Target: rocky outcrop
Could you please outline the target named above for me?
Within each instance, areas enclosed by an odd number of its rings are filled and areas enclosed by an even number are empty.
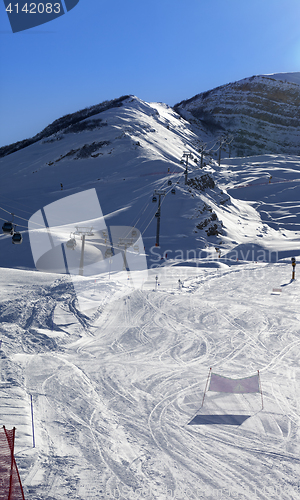
[[[270,76],[255,76],[234,82],[197,95],[176,105],[173,109],[192,122],[201,124],[214,138],[227,137],[227,144],[226,148],[228,154],[230,147],[232,155],[243,156],[268,153],[281,154],[300,154],[300,86],[294,77],[294,81],[286,81]]]

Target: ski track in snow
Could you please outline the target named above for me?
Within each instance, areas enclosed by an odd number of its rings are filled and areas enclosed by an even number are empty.
[[[208,157],[209,165],[200,170],[199,139],[168,106],[157,103],[148,104],[130,97],[123,107],[109,110],[93,117],[104,119],[108,126],[81,133],[63,133],[59,141],[42,141],[2,159],[1,205],[3,219],[12,209],[25,238],[20,250],[7,235],[1,237],[2,260],[0,296],[1,334],[0,408],[1,424],[16,426],[16,458],[27,500],[132,500],[144,498],[156,500],[218,498],[298,500],[300,496],[300,430],[300,369],[299,282],[290,282],[291,266],[285,262],[270,264],[258,262],[259,251],[281,252],[279,258],[298,257],[300,220],[299,191],[300,164],[298,156],[268,155],[246,158],[222,159],[220,166]],[[38,209],[71,194],[95,187],[104,214],[118,213],[114,218],[106,217],[111,225],[135,224],[142,232],[149,264],[166,266],[151,271],[149,280],[139,291],[101,275],[93,286],[99,307],[88,317],[78,309],[74,288],[70,278],[10,268],[30,269],[33,265],[25,218],[20,219],[20,212],[28,218]],[[222,394],[207,392],[202,406],[203,394],[210,366],[218,374],[234,378],[249,376],[260,370],[264,407],[259,394]],[[168,189],[169,178],[176,187],[176,196],[166,196],[162,206],[161,254],[152,253],[156,206],[151,201],[154,189]],[[201,172],[215,175],[216,188],[199,191],[184,184],[184,167],[179,157],[189,149],[198,160],[198,164],[189,163],[189,177],[199,177]],[[249,415],[242,425],[188,425],[196,414],[203,415],[234,414]],[[71,150],[98,142],[100,138],[111,143],[102,147],[99,156],[75,160]],[[207,238],[202,224],[213,212],[224,225],[221,234]],[[201,250],[197,268],[179,267],[178,248],[186,257]],[[30,395],[33,401],[36,448],[32,447]],[[283,290],[275,295],[272,290],[279,287]],[[11,184],[12,176],[22,182]],[[211,144],[211,136],[202,139]],[[216,261],[216,249],[222,250]],[[168,251],[168,260],[160,257]],[[179,290],[178,279],[184,284]]]
[[[12,271],[20,278],[15,295],[1,295],[1,410],[6,426],[15,425],[17,429],[16,456],[26,496],[32,500],[142,498],[167,499],[218,498],[222,489],[223,496],[249,499],[258,498],[264,500],[271,498],[296,500],[299,496],[299,391],[300,369],[299,360],[300,338],[298,302],[299,286],[297,281],[284,288],[280,295],[272,295],[273,286],[286,281],[290,266],[282,264],[261,265],[258,272],[253,264],[247,264],[224,271],[211,271],[208,276],[203,270],[186,279],[181,290],[175,288],[179,276],[172,274],[173,286],[162,280],[158,291],[150,281],[140,291],[103,279],[100,287],[111,298],[90,318],[77,311],[74,291],[67,280],[55,280],[53,276],[38,275],[24,271]],[[216,373],[239,378],[260,370],[265,408],[261,410],[260,395],[223,395],[207,392],[202,409],[201,402],[210,365]],[[251,415],[241,426],[211,425],[187,425],[196,413],[213,414],[224,412]],[[36,447],[32,448],[29,394],[33,395]],[[1,271],[5,289],[9,274]]]

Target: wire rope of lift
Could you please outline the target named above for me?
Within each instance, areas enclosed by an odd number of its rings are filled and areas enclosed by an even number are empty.
[[[137,227],[136,226],[142,217],[142,215],[143,215],[150,204],[150,201],[148,201],[141,210],[140,209],[138,220],[137,218],[133,224],[133,227]],[[153,216],[151,217],[149,222],[146,227],[143,231],[141,231],[139,232],[143,235],[151,223],[154,218],[155,218],[155,214],[157,211],[156,209],[155,212]]]
[[[175,194],[176,192],[175,188],[170,186],[172,186],[172,184],[170,184],[170,180],[168,181],[169,189],[167,187],[166,190],[167,191],[166,195],[170,193]],[[142,234],[144,234],[147,229],[152,221],[155,217],[156,214],[155,213],[146,227],[143,231]],[[164,196],[161,202],[161,207],[165,201],[166,197]],[[184,172],[181,173],[176,175],[176,177],[178,177],[184,175]],[[166,180],[162,181],[165,182],[165,181]]]
[[[7,229],[4,233],[8,234],[8,231],[12,237],[15,233],[14,243],[21,243],[22,239],[22,234],[15,230],[16,225],[4,218],[0,217],[0,220],[4,222],[3,226],[7,225]],[[139,211],[138,216],[134,221],[131,227],[136,227],[143,215],[146,211],[150,204],[150,201],[147,201],[141,210]],[[19,219],[28,223],[30,219],[27,219],[21,216],[16,214],[16,211],[12,212],[8,210],[2,206],[0,206],[0,210],[4,211],[4,212],[13,216],[13,218]],[[155,217],[155,212],[146,227],[141,234],[144,234],[147,229],[152,221]],[[44,229],[44,225],[36,222],[31,222],[40,228]],[[23,226],[25,225],[18,224],[18,228],[19,227],[28,231],[28,226]],[[31,212],[18,208],[18,211],[30,214]],[[167,195],[170,191],[174,193],[174,187],[170,187],[171,188],[167,190]],[[176,177],[182,176],[184,173],[178,173],[177,175],[175,174]],[[165,200],[163,199],[160,206],[162,206]],[[161,182],[164,183],[165,179]],[[170,179],[168,183],[170,185]]]
[[[149,222],[143,231],[141,231],[141,233],[143,236],[145,232],[148,228],[151,223],[151,222],[155,219],[157,211],[156,209],[154,214],[151,218]],[[165,200],[165,196],[164,196],[162,201],[161,202],[161,206],[162,206]],[[171,191],[170,189],[169,192]],[[167,192],[166,194],[168,194]]]
[[[3,234],[7,236],[10,235],[12,238],[12,243],[15,244],[21,244],[23,240],[23,237],[21,232],[16,230],[17,225],[12,221],[10,222],[0,217],[0,221],[1,220],[5,221],[2,227]],[[19,226],[22,227],[26,227],[24,226]]]
[[[138,218],[133,220],[132,225],[134,227],[136,227],[138,223],[147,209],[149,207],[150,203],[148,200],[140,210],[137,215]]]
[[[157,209],[154,214],[151,218],[149,222],[143,231],[141,231],[141,234],[144,235],[145,231],[146,231],[151,223],[155,218],[157,211]],[[174,188],[170,188],[169,191],[168,189],[166,195],[170,193]],[[164,202],[166,197],[164,196],[162,201],[161,202],[161,206],[162,206]]]
[[[219,139],[208,149],[205,149],[204,152],[207,153],[214,152],[218,152],[223,146],[227,144],[229,145],[233,141],[233,137],[225,137],[221,143]],[[216,144],[217,144],[220,143],[218,147],[216,149],[212,149],[214,148]]]
[[[154,215],[150,220],[150,221],[146,227],[143,231],[142,234],[144,234],[144,233],[149,226],[152,220],[154,219],[155,215],[154,213]],[[169,194],[171,192],[173,194],[172,192],[174,192],[174,187],[170,187],[170,189],[166,188],[167,192],[166,194]],[[152,197],[152,201],[156,202],[157,200],[156,196],[155,195]],[[161,206],[162,206],[165,200],[165,196],[161,202]],[[168,180],[168,185],[170,186],[169,182]],[[155,210],[155,214],[157,211],[158,210]],[[150,203],[149,201],[148,206]]]
[[[10,205],[11,199],[6,197],[1,194],[1,199],[7,208],[11,208],[19,210],[17,211],[19,212],[23,212],[31,215],[32,213],[31,207],[30,207],[27,205],[18,201],[14,200],[14,206]],[[16,205],[20,205],[21,207],[25,207],[29,209],[30,210],[24,210],[24,208],[20,208]],[[6,201],[7,200],[9,201]]]
[[[155,218],[157,211],[156,209],[155,212],[153,216],[151,218],[149,222],[146,227],[141,233],[143,235],[151,223],[154,218]],[[174,187],[172,187],[168,188],[170,189],[166,188],[166,195],[170,193],[170,191],[173,195],[172,191],[174,191]],[[165,200],[165,196],[164,196],[161,202],[161,206],[162,206]],[[153,198],[157,198],[155,196],[151,199],[153,200]],[[170,185],[168,181],[169,187]],[[182,175],[181,173],[180,175]],[[163,182],[165,182],[164,180]]]
[[[25,226],[18,224],[18,227],[20,227],[28,230],[28,228],[29,227]],[[7,219],[1,218],[0,216],[0,220],[6,222],[7,222]]]
[[[154,219],[156,214],[156,211],[155,213],[151,218],[145,229],[142,231],[141,232],[141,233],[143,236],[145,232],[148,228],[151,223]],[[175,194],[174,191],[174,187],[172,187],[171,186],[168,181],[168,185],[171,187],[169,189],[167,189],[167,193],[165,194],[169,194],[169,192]],[[166,197],[164,196],[161,202],[161,206],[162,206],[164,202]],[[176,175],[176,177],[179,176],[177,177],[184,175],[184,172],[181,173]],[[213,146],[214,147],[217,143],[218,142],[217,140]],[[165,182],[165,181],[166,180],[162,181]]]
[[[149,206],[150,205],[150,201],[147,201],[137,214],[137,218],[134,219],[130,227],[137,227],[137,225],[140,221],[143,215]],[[153,219],[154,219],[155,215],[155,213],[153,217],[151,217],[150,221],[144,230],[141,234],[144,234],[145,230],[146,230]],[[179,172],[181,173],[175,174],[176,178],[183,175],[183,173]],[[172,187],[167,191],[170,192],[174,191],[174,187]],[[165,179],[162,179],[162,184],[166,183],[165,182]],[[169,178],[168,185],[170,186],[169,181],[170,183],[170,179]]]
[[[12,238],[12,243],[15,244],[21,244],[23,240],[23,237],[22,232],[28,232],[28,225],[26,226],[21,225],[23,224],[16,224],[14,221],[15,217],[24,221],[29,222],[28,219],[27,219],[5,209],[4,207],[0,206],[0,210],[1,210],[11,215],[11,220],[4,219],[0,216],[0,220],[4,221],[2,228],[3,235],[6,236],[10,235]],[[26,230],[21,232],[17,230],[17,226]],[[42,225],[37,223],[37,225],[43,227]]]
[[[13,214],[14,217],[18,219],[20,219],[24,221],[29,222],[29,220],[18,215],[17,216],[15,212],[11,212],[0,206],[0,210],[4,210],[3,211],[10,214],[11,215]],[[35,224],[43,228],[44,227],[43,225],[36,222],[32,222]],[[1,220],[3,220],[2,217]],[[27,228],[28,230],[28,227]]]
[[[155,213],[151,218],[145,229],[142,231],[141,232],[142,236],[143,236],[145,232],[148,228],[151,223],[155,218]]]

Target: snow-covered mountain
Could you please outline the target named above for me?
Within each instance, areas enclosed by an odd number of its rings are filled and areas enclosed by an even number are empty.
[[[1,242],[4,246],[2,265],[34,268],[27,232],[26,222],[32,214],[44,206],[73,194],[95,188],[104,214],[109,217],[108,224],[113,226],[126,225],[137,226],[142,233],[151,266],[158,257],[151,255],[151,249],[156,243],[156,214],[159,201],[151,202],[155,189],[165,190],[166,194],[162,199],[160,233],[161,257],[168,248],[174,257],[176,249],[193,249],[205,246],[207,232],[211,226],[220,230],[221,225],[209,204],[200,198],[207,186],[212,187],[211,195],[219,202],[226,199],[226,195],[214,185],[212,168],[208,165],[200,168],[201,159],[197,150],[198,138],[190,129],[189,124],[167,105],[155,103],[148,104],[132,96],[102,107],[102,111],[83,119],[87,113],[83,112],[60,119],[28,143],[14,145],[9,151],[1,150],[5,155],[0,161],[1,177],[1,195],[2,219],[10,217],[9,211],[14,213],[14,221],[20,230],[25,230],[22,251],[14,248],[12,256],[10,236],[1,236]],[[185,184],[183,153],[187,150],[194,156],[189,161],[188,184]],[[203,220],[207,221],[200,241],[196,241],[195,225]],[[192,186],[191,179],[196,179]]]
[[[223,144],[224,149],[234,155],[245,156],[269,153],[278,154],[300,154],[300,73],[279,73],[277,74],[253,76],[236,82],[227,84],[197,95],[176,105],[174,109],[195,124],[207,130],[217,141],[220,137],[227,138],[227,144]]]
[[[130,95],[59,119],[34,138],[1,149],[0,216],[3,222],[12,219],[23,236],[23,244],[13,246],[10,234],[0,235],[0,425],[16,428],[15,456],[27,500],[107,500],[232,498],[295,500],[299,498],[299,457],[300,447],[299,280],[291,281],[291,257],[300,257],[300,158],[292,154],[272,154],[248,157],[222,158],[221,165],[206,152],[201,166],[201,143],[211,141],[214,135],[201,124],[196,128],[165,104],[144,102]],[[103,273],[99,259],[99,273],[89,277],[36,271],[29,240],[28,222],[36,212],[42,221],[50,204],[66,207],[56,213],[55,227],[60,227],[76,212],[75,225],[94,226],[99,213],[85,217],[87,207],[62,205],[70,196],[93,191],[97,193],[107,227],[128,225],[141,231],[149,270],[148,278],[136,289],[125,273]],[[260,373],[262,394],[226,394],[208,391],[202,404],[210,366],[215,374],[239,380]],[[158,201],[151,201],[155,190],[165,191],[161,206],[160,247],[155,247]],[[76,292],[78,283],[86,288],[95,309],[82,310]],[[196,414],[205,419],[206,424],[190,425]],[[86,247],[96,247],[93,234],[86,237]],[[48,229],[38,223],[37,234],[48,234]],[[189,153],[187,184],[185,180],[186,158]]]
[[[12,219],[10,213],[14,213],[14,222],[23,235],[24,241],[21,248],[11,244],[11,237],[5,234],[0,237],[2,266],[35,269],[29,243],[27,222],[31,215],[43,207],[73,194],[95,188],[107,223],[112,226],[136,226],[142,233],[149,267],[165,261],[165,253],[171,259],[196,256],[208,257],[221,245],[225,254],[240,244],[251,234],[252,242],[260,247],[273,246],[282,251],[281,258],[292,252],[297,245],[299,226],[299,210],[294,206],[290,216],[279,217],[291,192],[293,200],[299,200],[299,157],[271,156],[260,158],[224,162],[219,166],[208,154],[204,155],[202,169],[199,137],[191,129],[191,125],[167,105],[159,103],[146,103],[133,96],[127,97],[82,111],[57,120],[34,139],[10,147],[10,151],[3,149],[0,161],[1,183],[1,217],[3,221]],[[155,249],[158,201],[151,202],[156,189],[165,190],[166,194],[162,199],[160,230],[160,250]],[[252,223],[243,231],[236,229],[242,214],[244,219],[255,220],[254,228]],[[284,230],[291,230],[290,242],[295,241],[288,250],[284,244]],[[263,203],[273,209],[272,222],[261,210]],[[233,178],[235,186],[247,184],[246,190],[227,191],[232,185]],[[186,152],[190,152],[187,180],[185,184]],[[247,205],[237,199],[241,196],[250,201]],[[258,183],[263,186],[258,193]],[[269,186],[270,175],[274,179]]]

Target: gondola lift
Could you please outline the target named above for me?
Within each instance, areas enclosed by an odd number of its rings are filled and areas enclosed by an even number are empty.
[[[15,244],[21,244],[23,239],[22,236],[23,235],[19,232],[14,232],[14,234],[12,236],[12,243]]]
[[[152,197],[152,201],[153,203],[157,202],[157,197],[155,196]]]
[[[157,211],[155,214],[156,219],[157,218],[160,217],[160,212]]]
[[[176,194],[176,191],[174,187],[171,191],[171,194]]]
[[[168,184],[169,186],[172,185],[172,181],[170,180],[168,180]]]
[[[11,234],[11,236],[14,232],[14,227],[12,222],[4,222],[4,225],[3,223],[2,229],[3,233],[7,234]]]
[[[112,248],[107,248],[105,252],[105,259],[113,257],[113,253]]]
[[[14,233],[15,227],[14,229],[13,221],[14,217],[14,213],[11,213],[12,217],[12,219],[11,221],[7,221],[3,223],[2,229],[3,233],[8,234],[9,234],[13,235]]]
[[[76,241],[75,237],[73,237],[69,239],[66,243],[66,247],[70,249],[74,250],[76,246]]]

